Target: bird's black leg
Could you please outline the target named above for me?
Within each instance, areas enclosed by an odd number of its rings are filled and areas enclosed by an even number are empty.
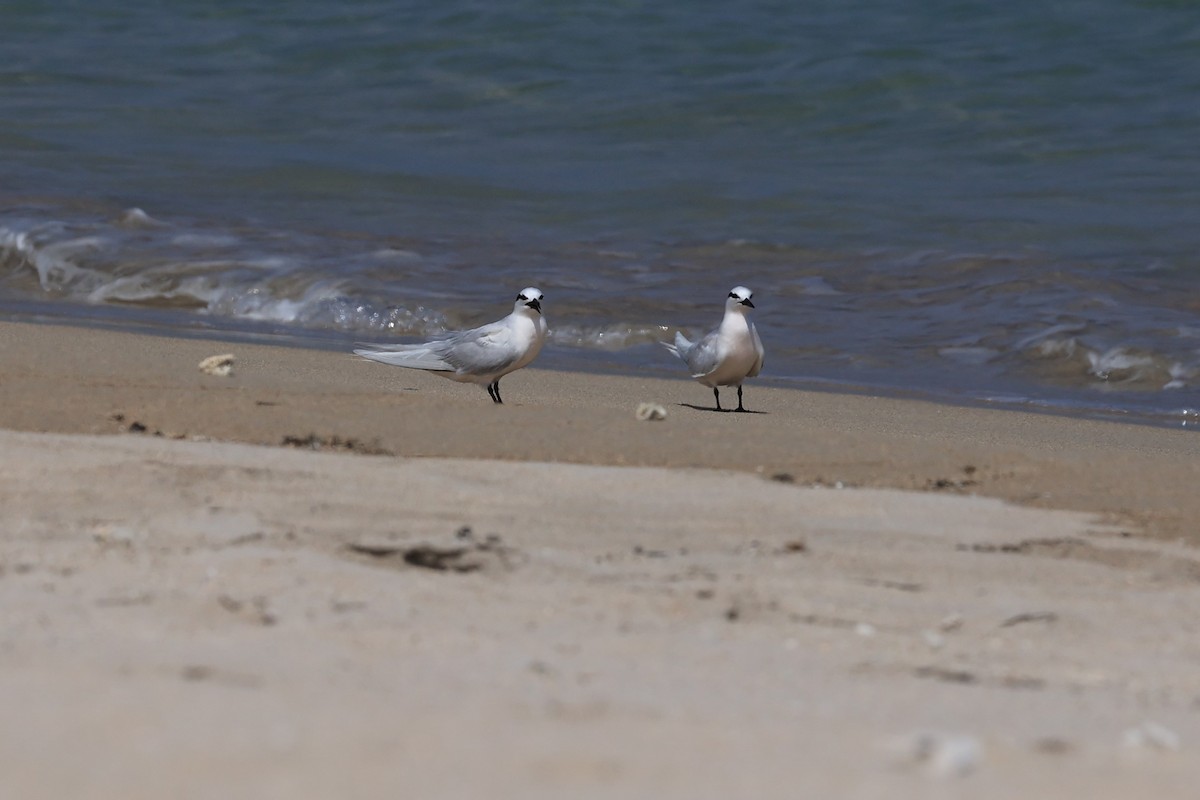
[[[722,411],[723,409],[721,408],[719,396],[719,390],[717,387],[713,387],[714,396],[716,404],[716,411]]]
[[[499,388],[499,378],[493,382],[494,394],[494,399],[497,404],[503,404],[500,393]]]
[[[739,412],[745,412],[746,410],[743,405],[742,398],[742,386],[738,385],[737,389],[738,401],[738,406],[736,410]]]
[[[496,386],[495,382],[487,384],[486,388],[490,398],[492,399],[494,403],[499,403],[501,402],[496,392]]]

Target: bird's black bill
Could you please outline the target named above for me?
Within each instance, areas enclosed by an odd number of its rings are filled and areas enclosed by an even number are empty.
[[[539,312],[540,314],[541,310],[540,300],[534,299],[526,303],[527,307],[529,307]]]
[[[751,308],[755,308],[754,304],[753,304],[749,298],[740,301],[740,304],[747,306]]]

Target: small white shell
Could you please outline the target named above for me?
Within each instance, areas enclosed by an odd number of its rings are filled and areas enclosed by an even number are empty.
[[[667,414],[666,408],[659,404],[650,402],[643,402],[638,405],[635,414],[636,418],[640,421],[656,421],[665,419]]]
[[[199,364],[199,370],[209,375],[222,376],[227,376],[231,375],[235,361],[235,356],[232,354],[222,354],[208,357],[202,360]]]

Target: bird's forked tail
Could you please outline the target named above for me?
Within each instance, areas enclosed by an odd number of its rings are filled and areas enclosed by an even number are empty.
[[[692,344],[682,333],[676,332],[674,343],[660,342],[661,345],[673,354],[682,359],[685,358],[686,353]]]

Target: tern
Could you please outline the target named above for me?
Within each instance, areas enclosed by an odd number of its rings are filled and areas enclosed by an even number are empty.
[[[431,342],[405,345],[369,345],[353,350],[356,355],[385,364],[434,372],[454,381],[484,385],[494,403],[502,404],[498,383],[502,377],[531,363],[538,354],[547,336],[547,325],[540,309],[544,294],[536,287],[527,287],[518,294],[512,313],[500,320],[471,330],[453,333]]]
[[[695,342],[691,342],[681,333],[676,333],[674,344],[663,342],[663,346],[681,359],[687,366],[693,378],[702,384],[712,388],[716,402],[716,410],[721,411],[719,386],[737,386],[738,411],[744,413],[742,383],[746,378],[757,376],[762,368],[764,349],[754,324],[747,318],[748,310],[754,308],[751,289],[738,285],[730,291],[726,300],[724,317],[718,327]]]

